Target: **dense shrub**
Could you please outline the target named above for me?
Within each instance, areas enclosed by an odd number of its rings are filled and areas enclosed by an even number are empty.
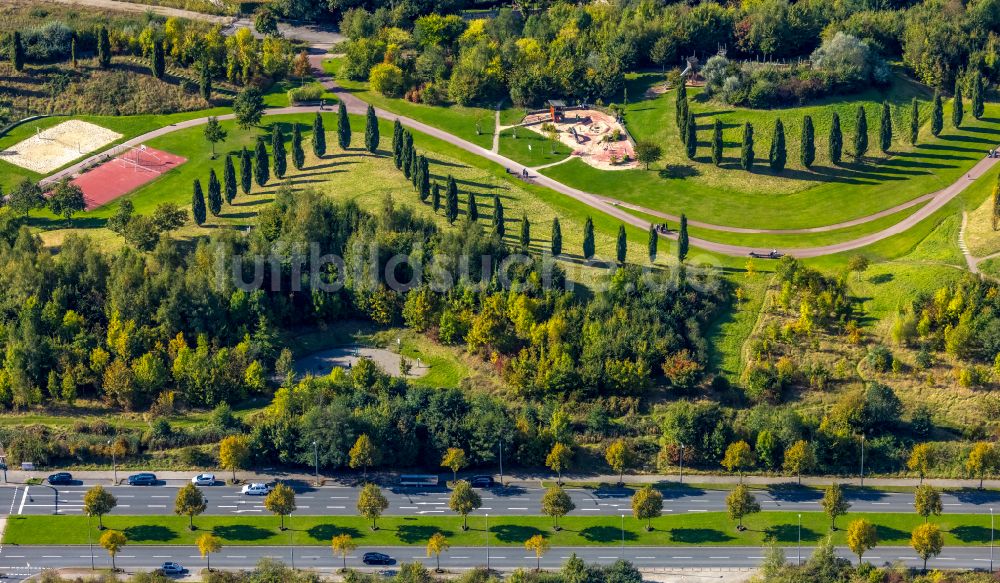
[[[51,21],[42,26],[25,31],[22,37],[26,57],[29,62],[42,63],[64,60],[69,57],[73,31],[69,26],[57,21]]]
[[[288,97],[291,102],[295,104],[319,101],[323,97],[325,90],[321,83],[316,82],[292,89],[288,91]]]

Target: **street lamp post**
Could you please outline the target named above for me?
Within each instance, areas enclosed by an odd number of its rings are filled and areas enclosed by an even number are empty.
[[[293,530],[291,526],[291,521],[292,515],[288,514],[289,526],[288,530],[289,532],[289,543],[291,562],[291,567],[293,571],[295,569],[294,558],[294,552],[293,535],[292,537]]]
[[[313,441],[312,444],[314,448],[315,477],[315,481],[316,485],[320,484],[318,469],[318,445],[316,441]]]
[[[801,566],[801,514],[798,514],[798,531],[797,554],[797,566]]]
[[[991,531],[990,554],[990,572],[993,573],[994,543],[994,514],[993,507],[990,508],[991,518]]]
[[[504,486],[503,477],[503,463],[502,465],[503,457],[503,444],[502,439],[498,441],[499,445],[499,470],[500,486],[502,487]]]
[[[116,457],[115,448],[111,445],[113,440],[108,440],[107,443],[111,449],[112,456],[113,462],[113,485],[117,485],[118,481],[117,480],[117,476]]]
[[[679,467],[680,468],[679,475],[679,483],[683,484],[683,467],[684,449],[685,447],[683,443],[680,443],[679,446],[680,446]]]
[[[92,535],[92,514],[88,513],[88,542],[90,550],[91,565],[91,569],[94,570],[96,569],[95,564],[95,559],[93,546]]]
[[[622,560],[625,560],[625,536],[624,521],[625,515],[621,513],[621,536],[622,534],[621,543],[621,556]]]
[[[489,533],[488,512],[485,516],[486,522],[486,570],[489,571],[490,569],[490,561],[489,538]]]
[[[862,433],[861,438],[861,454],[860,463],[861,461],[860,470],[860,484],[863,488],[864,482],[864,451],[865,437]]]

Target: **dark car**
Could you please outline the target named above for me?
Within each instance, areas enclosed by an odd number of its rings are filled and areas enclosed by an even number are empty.
[[[376,552],[366,552],[363,556],[362,560],[365,565],[390,565],[394,563],[394,560],[388,555]]]
[[[489,488],[494,486],[495,482],[492,476],[479,475],[477,476],[473,476],[470,480],[470,486],[477,488]]]
[[[60,485],[71,484],[73,481],[72,475],[68,472],[59,472],[48,476],[47,481],[50,485]]]
[[[137,485],[154,485],[157,481],[155,474],[149,473],[137,473],[139,474],[130,475],[127,480],[128,485],[136,486]]]

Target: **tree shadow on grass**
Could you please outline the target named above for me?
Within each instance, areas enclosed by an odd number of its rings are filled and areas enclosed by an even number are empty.
[[[402,542],[406,544],[412,544],[426,542],[430,537],[439,532],[447,537],[453,535],[449,530],[429,525],[400,525],[396,531],[397,538]]]
[[[716,543],[722,543],[734,540],[734,537],[722,531],[716,529],[702,528],[677,528],[669,530],[669,536],[671,541],[681,543],[697,544]]]
[[[339,526],[326,523],[328,524],[319,524],[311,527],[305,532],[313,539],[322,543],[327,543],[335,536],[346,534],[355,539],[359,539],[362,535],[360,531],[352,527]]]
[[[226,525],[213,527],[213,534],[228,541],[257,541],[266,539],[275,535],[275,531],[254,526],[244,525]]]
[[[766,542],[786,543],[791,542],[795,542],[798,540],[799,532],[797,524],[781,524],[769,526],[763,530],[763,537]],[[801,535],[803,540],[818,540],[821,534],[809,528],[802,528]]]
[[[699,176],[702,172],[693,166],[684,164],[674,164],[672,165],[667,165],[658,172],[660,178],[667,179],[689,178],[692,177]]]
[[[160,525],[136,525],[124,529],[124,533],[130,542],[139,543],[166,542],[175,538],[177,534],[174,530]]]
[[[549,534],[540,529],[532,526],[512,525],[506,524],[490,528],[492,534],[494,534],[497,540],[504,543],[521,543],[536,535],[542,535]]]
[[[612,526],[591,526],[581,530],[580,533],[586,540],[593,542],[605,543],[620,542],[622,539],[622,529]],[[636,534],[630,531],[625,531],[624,536],[626,541],[633,541],[637,539]]]
[[[970,526],[969,525],[956,527],[950,530],[951,534],[964,543],[986,543],[990,541],[991,529],[980,526]]]
[[[909,541],[911,533],[895,528],[883,525],[876,525],[877,536],[880,544],[884,541],[886,545],[892,541]]]

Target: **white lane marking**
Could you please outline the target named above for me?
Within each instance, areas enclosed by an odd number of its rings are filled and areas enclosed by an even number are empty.
[[[703,509],[688,509],[688,512],[707,512],[707,510]]]
[[[692,557],[688,556],[673,556],[672,559],[692,559]]]
[[[27,499],[30,486],[26,486],[23,492],[18,514],[23,514],[23,510]]]
[[[11,505],[10,509],[9,514],[14,514],[14,507],[16,503],[17,499],[17,493],[19,489],[19,486],[16,486],[13,492]]]
[[[151,504],[147,506],[150,508],[166,508],[166,505],[155,505]]]
[[[636,559],[641,560],[654,560],[655,558],[656,557],[648,556],[637,556]]]
[[[328,506],[325,508],[330,509],[345,509],[345,506]],[[415,508],[414,506],[413,508]]]
[[[888,505],[891,503],[887,502],[871,502],[872,505]]]
[[[725,560],[730,558],[727,556],[710,556],[709,559],[718,560]]]
[[[508,510],[529,510],[525,507],[509,507]]]
[[[48,559],[55,558],[61,558],[61,555],[43,555],[42,558],[50,558]]]

